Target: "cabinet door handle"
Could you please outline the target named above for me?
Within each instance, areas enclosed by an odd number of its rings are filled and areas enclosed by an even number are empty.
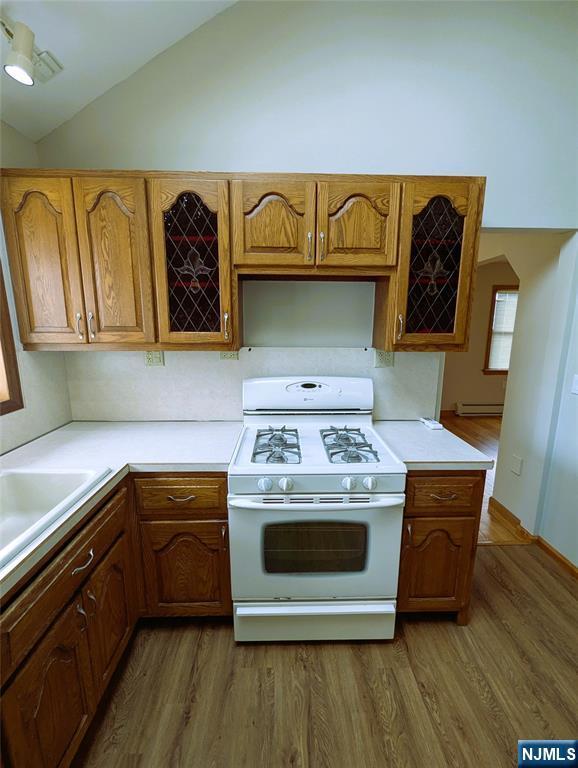
[[[325,233],[321,231],[319,234],[320,244],[320,261],[324,261],[325,257]]]
[[[190,495],[186,497],[175,497],[171,495],[167,495],[167,500],[177,503],[182,503],[194,500],[198,497],[195,495]]]
[[[228,312],[224,312],[223,318],[224,322],[224,338],[225,340],[229,340],[229,314]]]
[[[226,526],[224,525],[222,525],[221,530],[221,536],[224,550],[225,548],[226,550]]]
[[[87,597],[94,603],[94,607],[96,611],[97,605],[97,600],[94,594],[93,594],[91,590],[87,589],[86,592]]]
[[[87,561],[84,565],[74,568],[71,575],[73,576],[80,572],[84,571],[92,562],[94,558],[94,550],[92,547],[89,551],[89,556]]]
[[[93,340],[97,337],[96,336],[93,325],[93,321],[95,318],[93,313],[89,311],[88,316],[88,325],[90,338]]]
[[[446,495],[439,495],[432,492],[428,495],[432,498],[438,501],[450,501],[454,500],[458,498],[458,494],[454,493],[450,493]]]
[[[310,230],[307,234],[308,245],[307,260],[307,261],[311,261],[312,259],[312,248],[313,234]]]
[[[409,522],[407,527],[408,537],[408,542],[411,543],[412,541],[413,527],[411,522]]]
[[[81,629],[81,631],[85,631],[87,629],[88,625],[88,617],[86,612],[82,607],[80,603],[77,603],[76,608],[77,613],[81,616],[82,616],[84,621],[84,625]]]
[[[77,334],[79,339],[82,340],[84,339],[84,333],[82,332],[80,324],[82,319],[82,316],[80,312],[76,312],[76,328]]]
[[[398,314],[398,320],[399,326],[397,338],[398,341],[401,340],[403,333],[404,323],[404,319],[402,314]]]

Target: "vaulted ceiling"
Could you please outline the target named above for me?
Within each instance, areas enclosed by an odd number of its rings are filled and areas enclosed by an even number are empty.
[[[30,139],[37,141],[68,120],[89,103],[129,76],[160,53],[233,4],[233,0],[9,0],[1,4],[1,13],[11,21],[22,21],[32,29],[36,36],[35,43],[40,50],[49,50],[63,66],[64,70],[47,83],[38,83],[33,87],[21,86],[2,72],[0,79],[0,117]],[[1,34],[3,60],[10,45]]]

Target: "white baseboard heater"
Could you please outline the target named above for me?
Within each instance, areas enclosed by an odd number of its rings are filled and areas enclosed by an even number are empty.
[[[503,413],[504,404],[488,403],[468,403],[457,401],[455,413],[461,416],[499,415]]]

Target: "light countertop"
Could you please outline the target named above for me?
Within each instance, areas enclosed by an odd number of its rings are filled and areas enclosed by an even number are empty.
[[[79,469],[109,467],[112,472],[0,571],[0,597],[18,581],[84,517],[129,472],[170,472],[187,471],[226,472],[242,427],[241,421],[172,422],[73,422],[0,457],[0,469]],[[410,469],[439,470],[491,469],[494,461],[446,430],[430,430],[418,421],[383,421],[374,423],[376,430],[393,451]]]
[[[406,464],[409,470],[487,470],[493,467],[493,460],[446,429],[438,430],[431,430],[418,421],[379,421],[374,423],[377,432],[398,458]]]

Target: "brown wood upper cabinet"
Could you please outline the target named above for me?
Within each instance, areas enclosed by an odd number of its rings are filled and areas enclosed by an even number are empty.
[[[268,180],[235,180],[231,182],[232,202],[233,259],[237,266],[249,265],[271,267],[312,265],[315,260],[315,228],[316,186],[315,182],[287,178],[274,181]]]
[[[158,316],[159,340],[164,343],[209,344],[230,345],[233,339],[231,297],[228,183],[226,179],[179,178],[152,178],[148,179],[150,214]]]
[[[144,179],[134,178],[79,177],[73,179],[73,186],[87,320],[89,342],[113,342],[134,343],[155,341],[150,255],[149,250],[145,187]]]
[[[394,311],[390,313],[394,348],[422,347],[429,345],[439,348],[464,348],[467,344],[472,280],[476,264],[476,249],[480,223],[483,180],[453,180],[449,181],[412,181],[403,184],[401,219],[399,239],[399,264],[394,297]]]
[[[382,267],[395,265],[400,192],[400,185],[396,183],[346,180],[324,181],[298,180],[282,177],[274,180],[235,180],[231,182],[232,194],[232,218],[234,263],[238,266],[251,266],[269,268],[294,266],[343,267]]]
[[[317,186],[317,239],[316,262],[319,266],[334,267],[380,267],[391,266],[396,263],[397,230],[399,213],[400,185],[396,183],[382,182],[320,181]]]
[[[75,220],[72,186],[70,178],[26,177],[3,177],[2,182],[2,212],[22,343],[54,343],[81,344],[86,342],[86,321]]]
[[[144,180],[127,176],[112,178],[86,176],[75,178],[27,177],[3,178],[2,206],[22,343],[76,344],[118,342],[140,343],[155,340],[151,273]]]

